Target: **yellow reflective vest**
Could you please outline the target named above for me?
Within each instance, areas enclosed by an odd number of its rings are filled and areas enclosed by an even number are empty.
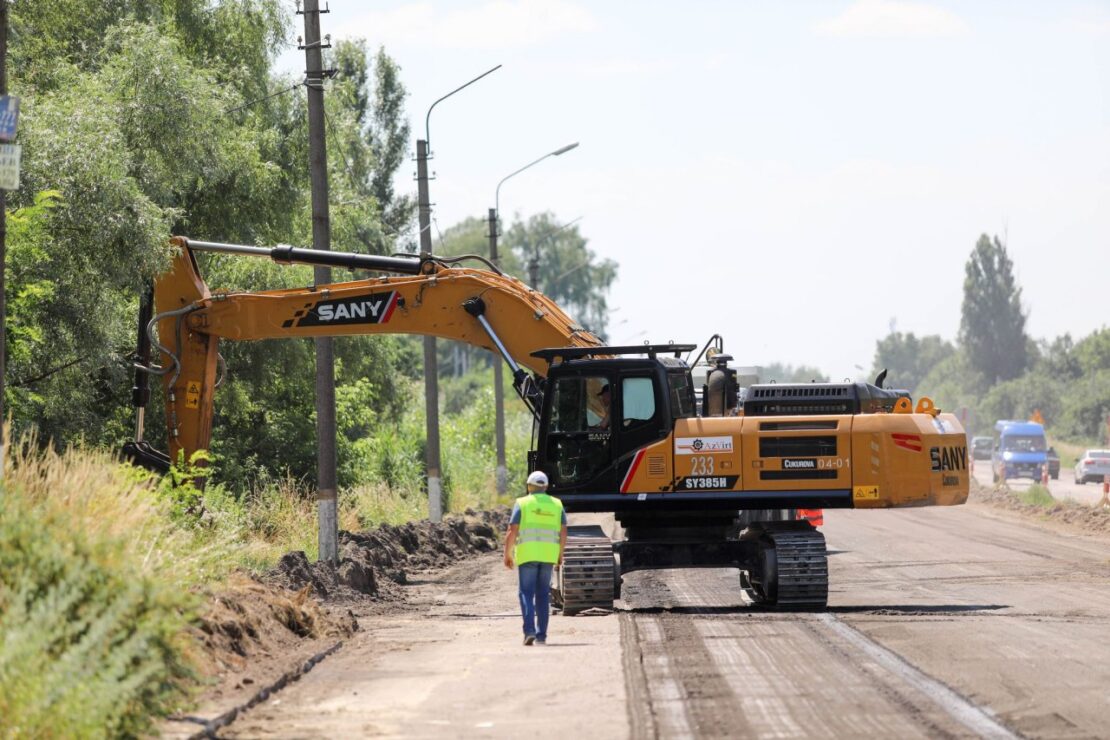
[[[563,510],[563,506],[560,500],[545,493],[533,493],[525,496],[518,500],[521,513],[519,528],[514,551],[514,558],[517,565],[530,562],[557,563],[559,557]]]

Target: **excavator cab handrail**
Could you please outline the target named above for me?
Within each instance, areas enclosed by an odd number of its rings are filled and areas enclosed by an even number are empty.
[[[688,344],[668,344],[664,345],[628,345],[581,347],[568,347],[546,348],[534,351],[529,354],[533,357],[546,360],[551,363],[559,357],[563,360],[580,359],[587,357],[641,354],[647,354],[650,359],[655,359],[658,354],[674,354],[675,358],[680,358],[682,354],[696,349],[698,345]]]

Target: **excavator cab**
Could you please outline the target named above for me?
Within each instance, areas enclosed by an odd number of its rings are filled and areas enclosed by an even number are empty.
[[[604,347],[606,353],[636,352],[648,357],[593,358],[587,349],[567,348],[562,351],[572,356],[553,363],[549,369],[540,421],[536,466],[549,474],[553,493],[576,499],[581,495],[605,495],[619,490],[639,451],[648,445],[667,439],[671,433],[675,419],[696,416],[696,407],[689,369],[677,355],[689,349],[685,344],[624,348]],[[658,357],[662,351],[676,353],[674,357]]]

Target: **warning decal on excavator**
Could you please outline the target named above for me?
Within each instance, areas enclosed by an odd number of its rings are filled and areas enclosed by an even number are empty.
[[[185,403],[185,408],[199,408],[199,402],[201,390],[201,383],[198,381],[188,381],[186,386]]]
[[[880,496],[879,493],[879,486],[875,485],[858,485],[853,487],[853,500],[878,500]]]

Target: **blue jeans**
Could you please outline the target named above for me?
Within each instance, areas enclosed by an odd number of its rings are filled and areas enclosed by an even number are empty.
[[[546,641],[550,610],[550,586],[554,563],[529,562],[518,565],[519,597],[522,611],[524,636],[533,635],[539,640]]]

